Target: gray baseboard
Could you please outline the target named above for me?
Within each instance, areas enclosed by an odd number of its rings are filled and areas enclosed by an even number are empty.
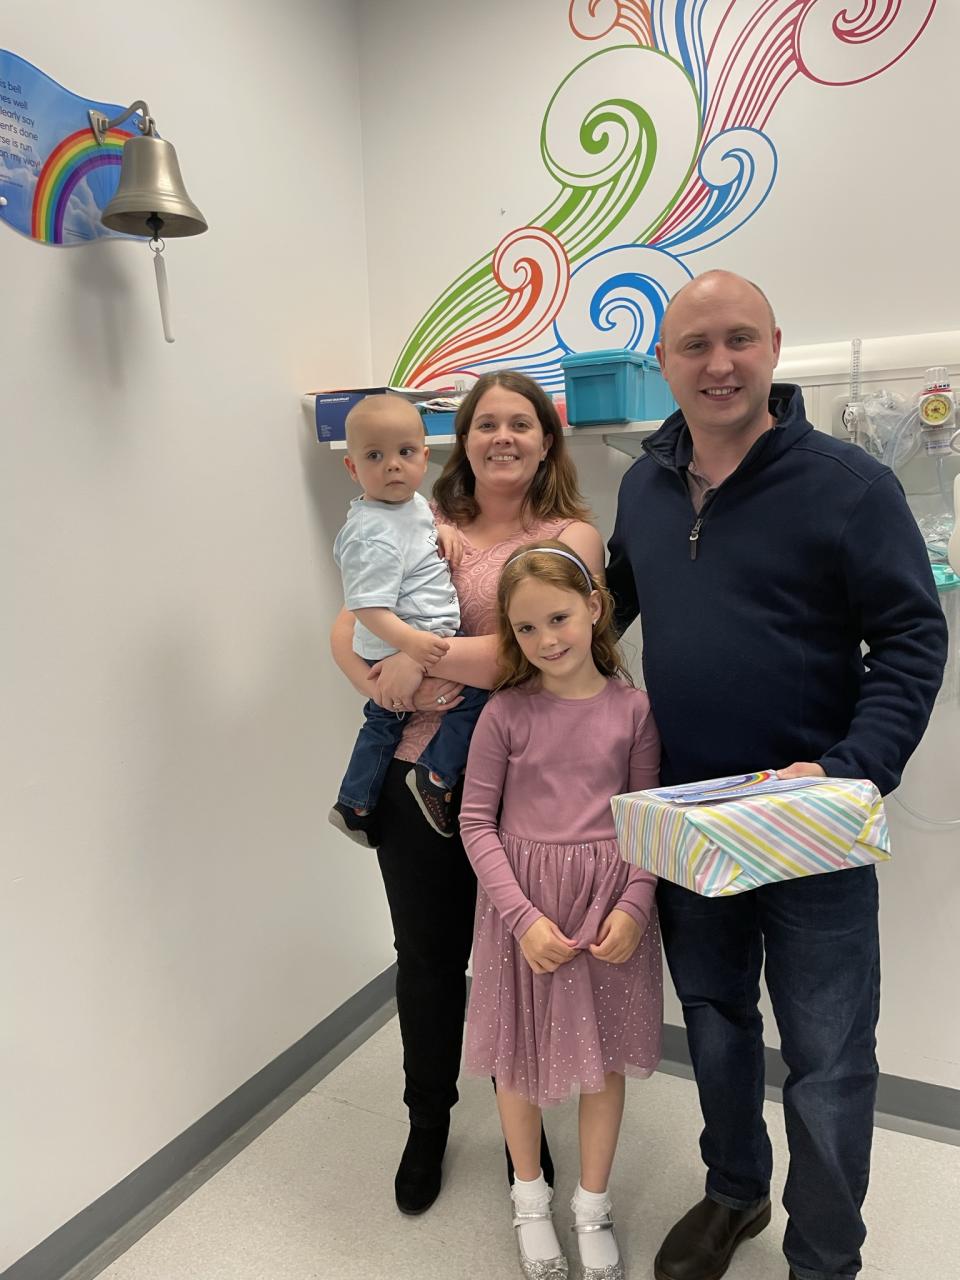
[[[395,966],[390,967],[149,1160],[3,1272],[0,1280],[88,1280],[102,1269],[223,1164],[373,1033],[394,1011]],[[960,1091],[882,1073],[879,1084],[877,1110],[889,1118],[932,1130],[927,1136],[941,1136],[960,1145]],[[662,1070],[692,1077],[685,1028],[667,1024],[664,1029]],[[780,1052],[766,1049],[767,1092],[776,1098],[788,1073]],[[174,1200],[167,1197],[180,1184]],[[194,1176],[206,1162],[206,1171]]]
[[[221,1146],[347,1039],[352,1033],[393,999],[396,971],[392,965],[175,1139],[7,1269],[0,1280],[57,1280],[76,1268]]]

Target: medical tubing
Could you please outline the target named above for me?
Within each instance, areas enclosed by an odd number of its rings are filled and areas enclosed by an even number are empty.
[[[919,420],[919,410],[915,408],[905,415],[898,427],[888,442],[883,452],[882,462],[892,469],[896,469],[895,464],[897,456],[897,450],[902,436],[907,429]]]
[[[943,820],[930,818],[918,812],[904,802],[897,794],[893,794],[891,798],[902,808],[915,819],[931,827],[938,828],[951,828],[960,826],[960,818]]]
[[[900,441],[905,432],[919,420],[919,409],[915,408],[906,414],[884,448],[882,460],[890,469],[895,469]],[[937,819],[931,818],[914,809],[904,801],[896,793],[891,798],[907,813],[916,820],[932,828],[941,829],[951,829],[960,826],[960,818],[948,819]],[[948,493],[948,488],[943,466],[944,457],[938,457],[936,469],[940,493],[944,500],[947,511],[951,511],[953,504],[952,495]],[[958,431],[955,436],[960,435]]]
[[[945,459],[944,455],[937,455],[936,462],[937,477],[941,496],[943,500],[946,513],[949,515],[953,510],[953,496],[951,490],[951,486],[947,480],[944,469],[944,463]]]

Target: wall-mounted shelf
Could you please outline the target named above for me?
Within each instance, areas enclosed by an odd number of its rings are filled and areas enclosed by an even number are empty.
[[[588,427],[564,428],[564,436],[568,444],[576,448],[592,445],[605,445],[634,458],[640,456],[642,441],[661,426],[661,421],[608,424]],[[431,451],[431,462],[444,463],[456,439],[452,435],[427,435],[427,442]],[[302,398],[303,411],[315,431],[315,396],[305,394]],[[335,452],[345,452],[345,440],[319,442],[320,446]]]

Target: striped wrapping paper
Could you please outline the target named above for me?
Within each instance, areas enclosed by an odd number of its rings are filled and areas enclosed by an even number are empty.
[[[762,884],[890,860],[889,837],[882,799],[873,783],[864,780],[816,780],[816,784],[798,790],[698,805],[668,803],[645,791],[612,797],[612,805],[622,857],[660,876],[707,897],[729,896],[757,888]]]

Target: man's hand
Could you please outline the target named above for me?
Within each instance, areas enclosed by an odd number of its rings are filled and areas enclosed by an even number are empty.
[[[576,953],[574,941],[565,937],[556,925],[546,917],[541,917],[524,933],[519,942],[522,953],[535,974],[551,973],[570,960]]]
[[[428,632],[418,631],[404,641],[402,648],[409,657],[426,669],[432,666],[442,658],[448,651],[450,647],[448,640]]]
[[[796,762],[790,766],[776,771],[779,780],[786,780],[805,777],[826,777],[825,771],[820,765],[810,762]]]
[[[599,930],[597,943],[590,946],[590,952],[597,959],[614,964],[623,964],[633,955],[644,933],[635,919],[628,913],[614,908],[603,921]]]
[[[448,561],[451,568],[456,568],[462,560],[464,545],[462,536],[459,530],[454,525],[437,523],[436,526],[440,556]]]

